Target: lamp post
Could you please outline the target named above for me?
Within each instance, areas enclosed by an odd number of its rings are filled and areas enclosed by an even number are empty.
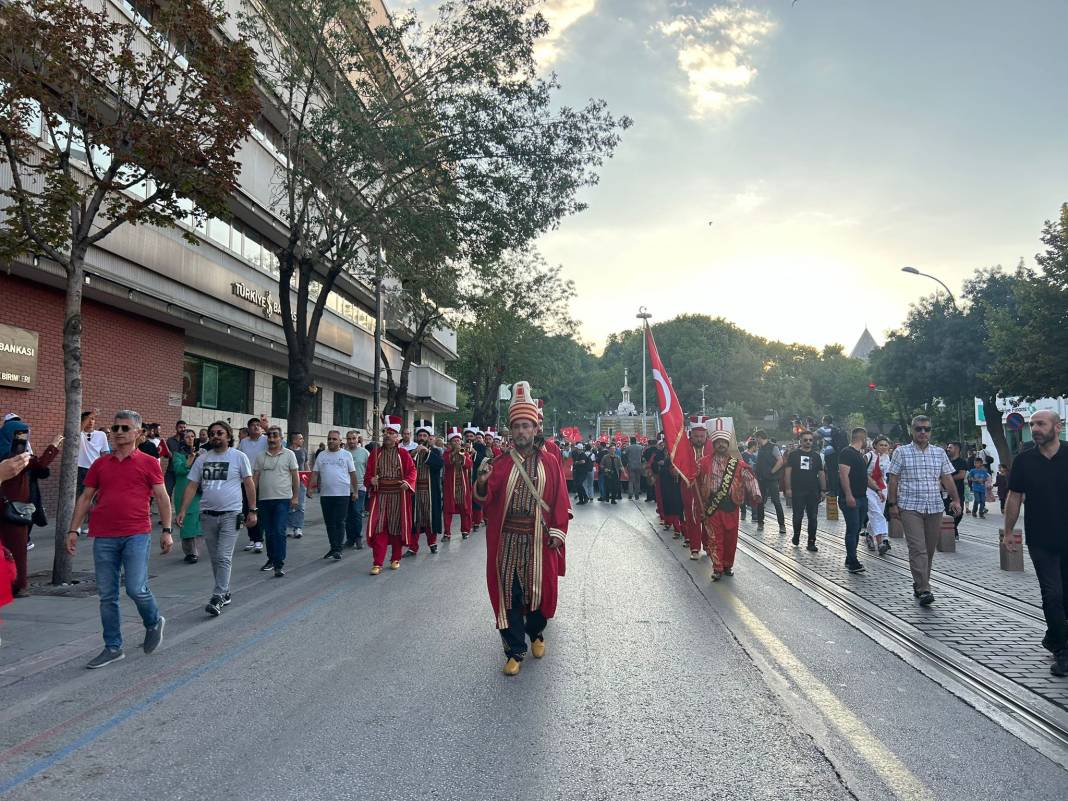
[[[642,369],[642,436],[647,436],[646,426],[647,408],[646,390],[647,378],[647,370],[646,365],[648,340],[646,336],[645,329],[651,316],[647,311],[647,307],[641,306],[635,318],[643,320],[642,337],[643,346],[642,351],[643,358]]]
[[[375,296],[375,321],[374,342],[373,407],[372,434],[373,440],[377,443],[381,443],[381,375],[382,365],[381,361],[382,343],[383,310],[382,293],[383,271],[383,252],[380,244],[376,248],[376,259],[374,284]]]
[[[938,283],[946,292],[955,310],[959,312],[960,310],[954,295],[948,286],[940,279],[935,276],[922,272],[916,268],[911,266],[904,266],[901,271],[909,274],[926,277]],[[962,399],[958,397],[958,442],[962,442],[963,438],[962,413]]]

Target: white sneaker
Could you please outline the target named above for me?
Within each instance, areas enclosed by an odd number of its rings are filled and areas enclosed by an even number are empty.
[[[254,542],[254,553],[261,553],[263,550],[263,542]]]
[[[254,550],[255,544],[251,542],[250,542],[242,549],[246,552],[250,552]]]
[[[294,531],[294,538],[302,538],[303,534],[302,528],[295,528]]]

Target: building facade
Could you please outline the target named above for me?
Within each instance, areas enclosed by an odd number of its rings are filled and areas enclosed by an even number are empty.
[[[240,187],[230,200],[231,219],[212,219],[197,225],[191,216],[176,230],[124,225],[89,252],[86,264],[83,347],[83,406],[108,418],[118,408],[134,408],[169,434],[178,418],[199,428],[221,418],[238,428],[250,417],[264,414],[284,428],[288,411],[287,354],[278,301],[277,251],[287,236],[284,223],[271,209],[272,182],[285,163],[278,144],[280,112],[266,105],[238,155],[241,164]],[[47,259],[29,256],[0,267],[0,325],[0,413],[16,412],[30,423],[38,447],[62,429],[64,403],[62,373],[63,271]],[[371,430],[374,348],[374,297],[368,285],[344,276],[329,296],[318,336],[314,375],[319,391],[306,434],[313,449],[331,428]],[[456,409],[456,386],[447,369],[456,356],[456,333],[442,329],[423,343],[411,372],[409,419],[428,419]],[[385,357],[396,371],[401,367],[400,347],[408,331],[402,321],[386,321]],[[112,0],[115,10],[137,21],[137,11],[132,3]],[[192,233],[198,244],[190,245],[181,234]],[[5,164],[0,181],[12,180]]]

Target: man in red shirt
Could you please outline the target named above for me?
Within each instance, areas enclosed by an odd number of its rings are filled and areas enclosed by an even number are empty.
[[[161,551],[164,555],[172,549],[171,506],[158,460],[136,448],[142,422],[138,412],[124,410],[116,413],[111,429],[114,445],[113,452],[96,460],[85,477],[85,487],[77,502],[68,530],[67,549],[72,556],[76,552],[78,533],[87,513],[91,514],[91,536],[94,540],[93,553],[105,648],[86,665],[90,669],[100,668],[124,658],[119,601],[119,571],[124,572],[126,593],[136,604],[146,629],[143,649],[146,654],[152,653],[161,643],[165,621],[148,586],[148,563],[152,525],[150,511],[151,498],[156,498],[162,526]]]

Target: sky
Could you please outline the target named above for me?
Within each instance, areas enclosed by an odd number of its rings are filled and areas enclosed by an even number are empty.
[[[596,185],[581,194],[589,209],[564,221],[536,243],[548,261],[561,264],[578,289],[572,308],[582,339],[599,351],[608,334],[634,326],[638,307],[645,304],[656,322],[687,312],[721,316],[762,337],[819,346],[839,342],[849,351],[867,325],[878,342],[903,321],[911,302],[938,289],[931,280],[900,272],[906,264],[937,276],[955,291],[977,268],[1034,261],[1042,225],[1068,198],[1068,97],[1064,77],[1068,72],[1068,2],[1061,0],[763,0],[720,2],[656,0],[546,0],[542,10],[554,29],[539,49],[540,64],[560,76],[562,102],[578,105],[595,96],[635,121]],[[397,5],[434,6],[433,2],[394,0]]]

